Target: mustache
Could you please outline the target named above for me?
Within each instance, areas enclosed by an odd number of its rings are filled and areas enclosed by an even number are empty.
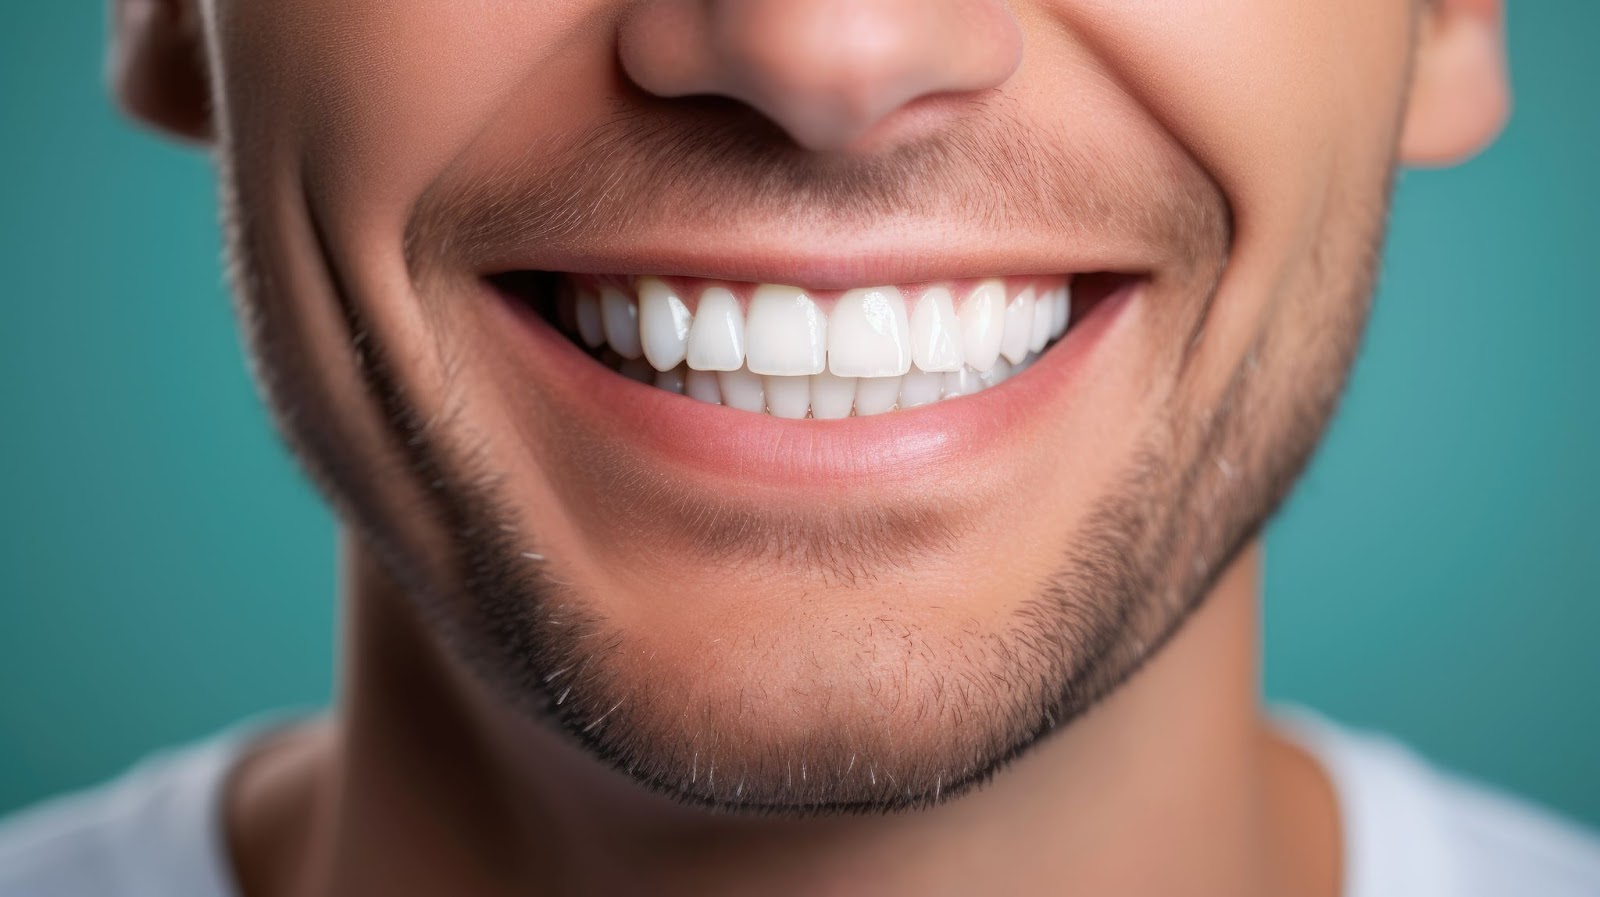
[[[996,97],[934,131],[876,153],[822,155],[801,149],[771,121],[735,101],[706,97],[638,104],[612,111],[573,138],[545,137],[531,150],[477,166],[470,151],[423,193],[412,209],[405,235],[405,257],[415,278],[439,266],[477,266],[533,245],[563,249],[597,245],[633,230],[675,226],[738,234],[741,222],[777,220],[848,232],[899,220],[952,224],[1002,241],[1009,234],[1110,237],[1165,248],[1177,262],[1216,259],[1231,241],[1231,221],[1224,193],[1199,165],[1176,145],[1117,146],[1105,132],[1023,119],[1012,101]]]

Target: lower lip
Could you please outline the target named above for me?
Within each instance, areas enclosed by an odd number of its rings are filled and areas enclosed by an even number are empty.
[[[489,288],[495,315],[506,315],[504,326],[491,326],[489,333],[516,334],[512,357],[524,366],[568,426],[589,428],[594,435],[623,444],[651,461],[694,475],[728,478],[743,485],[765,484],[786,487],[868,481],[876,485],[925,476],[940,465],[970,466],[1006,446],[1030,421],[1060,400],[1095,357],[1097,349],[1142,294],[1142,281],[1131,281],[1099,302],[1026,371],[979,393],[909,409],[836,420],[791,420],[705,403],[622,376],[589,357],[525,303]]]

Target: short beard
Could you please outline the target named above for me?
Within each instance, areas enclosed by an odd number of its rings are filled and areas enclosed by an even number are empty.
[[[776,813],[887,812],[929,806],[978,786],[1031,746],[1078,717],[1124,682],[1170,638],[1287,495],[1334,411],[1365,320],[1378,235],[1374,235],[1355,279],[1338,290],[1331,317],[1298,330],[1319,335],[1311,344],[1254,346],[1215,405],[1151,436],[1114,493],[1100,502],[1060,566],[999,632],[980,635],[957,647],[920,644],[940,682],[880,680],[873,687],[916,695],[962,687],[938,707],[940,742],[894,743],[840,726],[776,744],[740,744],[713,720],[686,711],[679,682],[654,683],[619,674],[619,658],[639,649],[588,608],[592,603],[524,553],[531,541],[517,532],[487,469],[451,471],[441,460],[481,455],[441,450],[438,430],[423,428],[380,351],[365,366],[373,394],[379,396],[399,445],[407,446],[417,481],[441,484],[431,492],[453,538],[458,588],[446,593],[409,561],[380,521],[366,521],[369,539],[456,657],[505,701],[532,719],[554,724],[596,756],[651,789],[689,803],[724,810]],[[361,327],[354,305],[346,304],[353,328]],[[1297,382],[1299,389],[1274,389],[1273,382]],[[1168,422],[1183,404],[1175,395]]]
[[[1342,253],[1326,246],[1313,270],[1322,279],[1271,307],[1299,319],[1263,328],[1218,399],[1204,403],[1178,389],[1114,492],[1097,506],[1057,569],[1000,629],[958,645],[924,646],[931,659],[921,681],[880,679],[869,686],[886,692],[946,694],[932,738],[893,740],[840,727],[760,747],[734,743],[712,720],[674,712],[674,683],[633,682],[618,673],[630,637],[584,609],[591,604],[523,552],[531,540],[517,532],[480,453],[446,443],[407,397],[398,373],[352,298],[334,284],[351,343],[362,346],[361,374],[385,419],[392,445],[408,459],[412,484],[424,484],[436,522],[450,534],[453,571],[424,570],[372,496],[360,493],[365,476],[318,422],[330,411],[295,401],[319,394],[298,346],[257,302],[247,323],[281,430],[345,520],[357,527],[448,649],[505,701],[535,720],[554,723],[595,755],[652,789],[692,804],[728,810],[789,813],[885,812],[932,805],[980,785],[1033,744],[1082,715],[1151,658],[1209,593],[1215,581],[1285,498],[1333,414],[1366,319],[1388,191],[1386,184],[1378,202],[1355,210]],[[249,263],[248,234],[235,228],[235,262]]]

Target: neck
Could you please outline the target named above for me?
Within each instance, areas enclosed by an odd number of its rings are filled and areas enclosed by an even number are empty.
[[[1076,893],[1242,895],[1286,892],[1289,881],[1305,885],[1308,862],[1327,880],[1326,825],[1307,828],[1307,794],[1305,770],[1265,733],[1258,714],[1255,655],[1259,551],[1251,547],[1231,566],[1200,609],[1140,672],[1098,706],[1003,770],[988,787],[931,810],[893,815],[784,819],[738,817],[685,808],[637,787],[571,747],[562,737],[494,702],[433,641],[405,597],[363,546],[347,542],[346,658],[336,709],[320,730],[257,755],[236,774],[229,814],[238,869],[250,897],[352,895],[588,893]],[[1296,893],[1331,893],[1327,882]]]

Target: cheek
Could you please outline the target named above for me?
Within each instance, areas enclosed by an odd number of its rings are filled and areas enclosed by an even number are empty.
[[[1357,0],[1335,3],[1270,0],[1079,0],[1054,4],[1048,11],[1076,34],[1083,35],[1115,78],[1189,150],[1226,196],[1233,222],[1233,243],[1215,307],[1210,310],[1189,387],[1202,407],[1214,403],[1275,314],[1274,302],[1305,291],[1314,253],[1351,218],[1349,203],[1380,203],[1400,118],[1414,9],[1403,0]],[[1341,232],[1333,236],[1349,242],[1352,236]]]
[[[571,130],[563,115],[590,108],[612,82],[608,43],[594,39],[594,3],[440,3],[429,0],[288,0],[276,3],[227,2],[218,10],[218,32],[223,43],[225,93],[239,143],[279,150],[281,159],[322,197],[333,229],[352,222],[367,230],[398,227],[418,195],[486,130],[512,131],[527,139]],[[507,126],[521,119],[528,127]]]

